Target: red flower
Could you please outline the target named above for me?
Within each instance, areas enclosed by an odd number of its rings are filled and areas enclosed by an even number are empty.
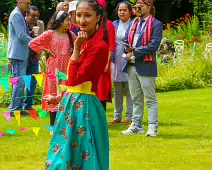
[[[4,19],[4,20],[8,20],[8,19],[7,15]]]
[[[185,37],[186,36],[182,35],[178,37],[181,39],[184,39]]]
[[[190,14],[188,13],[185,15],[188,19],[190,16]]]
[[[168,26],[165,24],[164,24],[163,23],[164,27]]]
[[[100,5],[106,9],[107,8],[107,4],[105,0],[97,0],[97,1]]]
[[[183,21],[185,19],[182,17],[181,16],[180,21]]]
[[[195,35],[193,38],[192,36],[192,41],[196,41],[197,39],[197,37]]]
[[[8,24],[6,23],[8,22],[3,22],[4,25]]]
[[[181,23],[180,26],[183,27],[185,25]]]
[[[171,24],[175,24],[174,20],[173,22],[172,20]]]

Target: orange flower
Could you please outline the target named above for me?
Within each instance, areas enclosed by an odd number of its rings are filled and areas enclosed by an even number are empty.
[[[178,37],[181,39],[184,39],[185,37],[186,36],[182,35]]]
[[[185,25],[181,23],[180,26],[183,27]]]
[[[188,19],[190,16],[190,14],[188,13],[185,15]]]
[[[188,23],[188,19],[189,20],[187,17],[184,21],[186,23]]]
[[[185,19],[182,17],[178,20],[183,21]]]
[[[192,41],[196,41],[197,39],[197,37],[195,35],[193,38],[192,36]]]

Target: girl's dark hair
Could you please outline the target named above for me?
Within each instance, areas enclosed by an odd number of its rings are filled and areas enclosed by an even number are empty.
[[[69,17],[69,14],[68,13],[64,11],[60,17],[56,20],[56,17],[59,11],[58,11],[54,13],[47,26],[47,30],[54,30],[58,29],[67,17]],[[70,46],[74,47],[73,46],[73,38],[69,30],[66,31],[66,32],[69,38]]]
[[[106,27],[107,17],[106,11],[105,8],[98,4],[99,3],[95,0],[79,0],[77,4],[76,8],[78,7],[80,3],[85,2],[87,2],[94,10],[95,12],[96,10],[96,16],[100,16],[100,19],[98,23],[96,23],[100,26],[102,24],[104,32],[104,40],[107,44],[108,42],[108,32]]]
[[[119,2],[116,7],[114,11],[113,12],[113,17],[114,15],[115,19],[118,19],[118,10],[121,4],[123,4],[127,5],[128,8],[132,16],[132,7],[129,1],[122,1],[124,2]]]

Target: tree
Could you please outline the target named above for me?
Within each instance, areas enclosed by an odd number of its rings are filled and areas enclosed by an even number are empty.
[[[2,18],[4,13],[11,13],[11,12],[17,4],[17,0],[1,0],[0,3],[0,10],[1,8],[0,15],[0,21]],[[31,0],[32,4],[38,7],[40,11],[45,12],[51,9],[53,9],[51,8],[55,5],[54,2],[56,0]]]

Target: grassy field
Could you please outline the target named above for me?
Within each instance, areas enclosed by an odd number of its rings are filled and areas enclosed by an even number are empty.
[[[145,135],[139,135],[125,136],[121,135],[121,131],[126,129],[128,126],[123,124],[117,125],[109,125],[109,129],[111,145],[111,170],[132,170],[155,169],[190,170],[203,169],[205,170],[212,169],[212,88],[207,89],[203,89],[179,91],[175,92],[158,93],[157,95],[159,102],[159,137],[145,137]],[[11,121],[10,125],[2,114],[0,114],[0,131],[3,131],[7,129],[16,129],[17,133],[13,136],[6,133],[0,140],[0,170],[43,170],[47,153],[50,138],[49,131],[42,127],[37,138],[31,130],[23,133],[19,132],[19,127],[14,117]],[[41,127],[49,125],[49,119],[42,119],[37,122],[30,117],[21,118],[21,127]],[[109,121],[113,120],[113,105],[109,103],[107,113]],[[145,113],[144,123],[144,127],[147,128],[147,116]],[[0,112],[7,110],[5,109],[0,109]]]

